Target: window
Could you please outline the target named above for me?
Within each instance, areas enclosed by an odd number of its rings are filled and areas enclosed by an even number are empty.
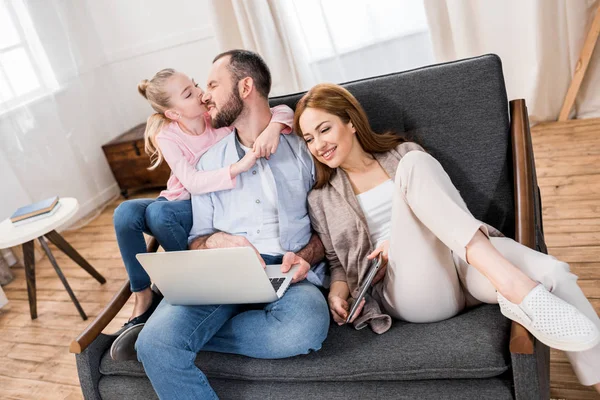
[[[423,1],[413,0],[408,1],[388,0],[379,0],[375,1],[363,0],[293,0],[292,3],[287,3],[286,7],[293,7],[300,24],[305,40],[310,51],[311,61],[317,61],[331,56],[336,53],[341,54],[353,52],[380,43],[415,34],[428,33],[428,28]]]
[[[304,86],[324,81],[343,82],[405,70],[431,64],[435,62],[423,0],[287,0],[279,3],[286,29],[291,39],[291,46],[307,61],[310,73],[316,78],[309,82],[303,82]]]
[[[0,109],[9,109],[19,106],[59,88],[45,53],[42,47],[26,7],[22,0],[0,0]]]

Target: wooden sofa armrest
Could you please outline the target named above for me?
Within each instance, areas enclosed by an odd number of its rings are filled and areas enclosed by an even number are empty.
[[[84,331],[80,333],[76,339],[71,342],[69,349],[71,353],[79,354],[87,348],[100,334],[104,328],[108,325],[127,302],[131,295],[130,284],[128,279],[115,295],[94,320],[86,327]],[[156,252],[159,245],[155,238],[152,237],[147,244],[147,252]]]
[[[513,166],[515,189],[515,239],[520,243],[535,250],[535,222],[534,185],[533,152],[526,105],[524,98],[510,101],[511,126],[510,130],[512,143]],[[520,354],[533,354],[534,350],[533,336],[520,324],[513,322],[511,327],[510,352]]]

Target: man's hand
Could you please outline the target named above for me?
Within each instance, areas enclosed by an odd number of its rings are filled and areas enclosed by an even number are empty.
[[[292,283],[296,283],[305,279],[310,269],[310,264],[305,260],[303,258],[292,252],[287,252],[284,256],[282,261],[281,272],[285,273],[289,271],[293,265],[300,265],[293,277]]]
[[[258,251],[246,238],[242,236],[232,235],[222,232],[218,232],[210,236],[207,240],[207,248],[219,248],[242,247],[250,247],[254,250],[263,268],[266,268],[266,264]]]
[[[192,250],[196,250],[218,248],[245,247],[251,247],[255,252],[263,268],[266,268],[266,264],[257,249],[243,236],[232,235],[222,232],[218,232],[209,236],[202,236],[197,238],[190,244],[189,248]]]

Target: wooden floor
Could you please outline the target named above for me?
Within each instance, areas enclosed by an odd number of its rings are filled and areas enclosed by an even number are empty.
[[[570,263],[573,270],[580,278],[580,285],[600,313],[600,119],[538,125],[532,131],[540,187],[542,192],[545,233],[550,253]],[[30,320],[23,268],[15,268],[16,280],[3,288],[11,302],[0,311],[0,399],[82,399],[76,371],[74,355],[68,353],[68,344],[87,324],[79,316],[46,258],[37,264],[38,320]],[[120,286],[126,276],[116,243],[112,222],[112,214],[119,201],[115,201],[107,207],[97,219],[78,231],[64,233],[65,238],[107,278],[107,284],[99,284],[53,246],[53,252],[89,317],[94,318]],[[579,385],[565,357],[561,352],[553,351],[551,369],[552,397],[558,399],[600,399],[593,391]],[[106,330],[114,331],[126,320],[133,306],[130,302]]]
[[[600,119],[591,119],[562,122],[554,122],[537,125],[532,129],[532,133],[538,180],[542,195],[544,228],[545,237],[549,253],[570,264],[572,272],[579,276],[579,285],[592,303],[597,313],[600,313]],[[553,398],[578,400],[583,399],[600,399],[600,395],[590,389],[579,384],[563,352],[552,349],[551,358],[551,394]]]

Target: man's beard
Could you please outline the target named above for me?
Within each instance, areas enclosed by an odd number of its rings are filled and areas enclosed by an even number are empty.
[[[244,108],[243,102],[238,92],[234,88],[228,100],[215,117],[212,121],[213,128],[219,128],[231,126],[239,116],[242,112]]]

